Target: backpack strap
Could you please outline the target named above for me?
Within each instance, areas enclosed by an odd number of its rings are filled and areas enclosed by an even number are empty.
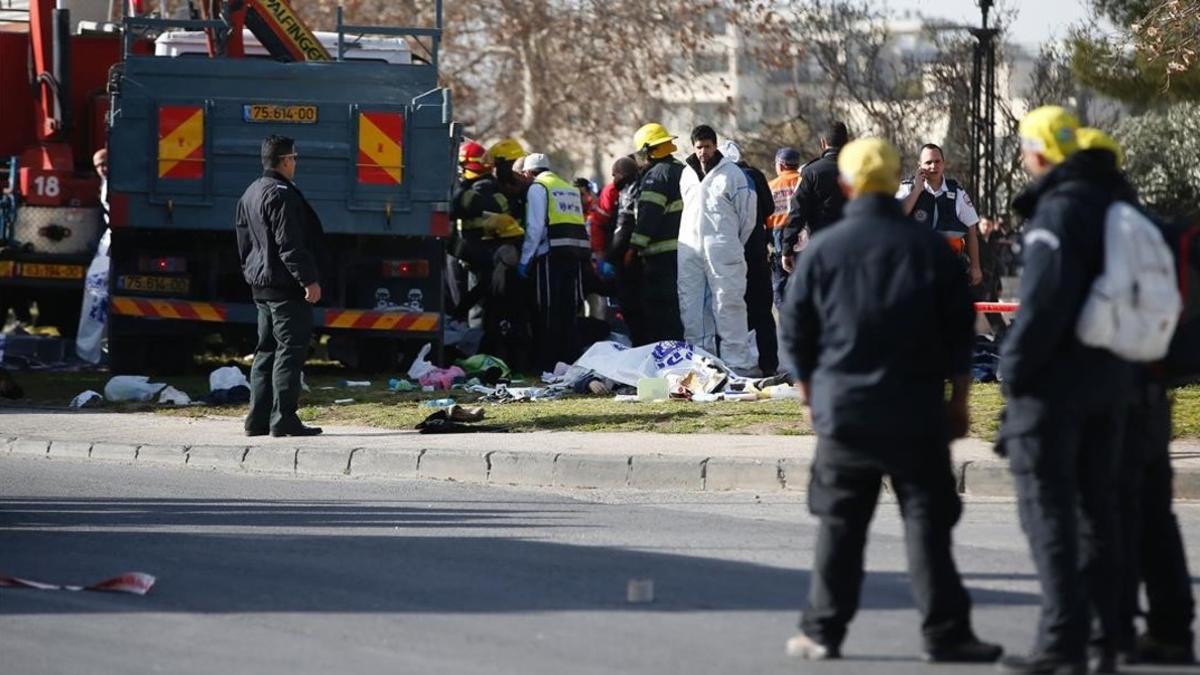
[[[1186,299],[1190,285],[1190,268],[1193,263],[1193,253],[1192,248],[1193,240],[1200,239],[1200,222],[1184,229],[1180,236],[1178,249],[1179,253],[1179,259],[1177,263],[1181,298]]]

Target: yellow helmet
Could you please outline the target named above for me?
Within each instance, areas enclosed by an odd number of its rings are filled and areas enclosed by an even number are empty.
[[[1020,121],[1019,130],[1023,148],[1040,153],[1050,164],[1059,164],[1079,149],[1076,133],[1081,126],[1077,118],[1062,107],[1056,106],[1044,106],[1030,112]]]
[[[490,148],[488,152],[494,159],[501,160],[515,161],[527,154],[520,142],[513,138],[509,137],[501,140],[496,143]]]
[[[637,130],[634,136],[634,147],[635,151],[642,151],[673,141],[676,137],[671,135],[664,126],[658,123],[648,123]]]
[[[1120,145],[1113,137],[1101,130],[1090,127],[1082,127],[1076,131],[1076,137],[1079,148],[1083,150],[1094,149],[1107,150],[1115,156],[1117,168],[1123,167],[1124,162],[1124,153]]]
[[[895,147],[885,140],[878,138],[861,138],[847,144],[839,153],[837,164],[840,176],[853,189],[855,194],[879,193],[893,195],[899,186],[901,159]]]

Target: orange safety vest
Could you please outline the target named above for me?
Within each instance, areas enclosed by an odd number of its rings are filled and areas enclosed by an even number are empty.
[[[778,177],[769,182],[775,206],[774,212],[767,218],[767,229],[774,230],[783,228],[786,222],[791,198],[801,182],[801,175],[798,170],[785,169]]]

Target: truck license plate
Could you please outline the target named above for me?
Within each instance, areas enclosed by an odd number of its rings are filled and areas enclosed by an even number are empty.
[[[313,124],[318,122],[318,107],[314,105],[287,106],[262,104],[248,104],[243,106],[243,117],[245,122],[258,123]]]
[[[73,265],[30,263],[19,263],[17,269],[17,276],[32,278],[63,279],[84,279],[84,273],[83,266]]]
[[[126,291],[153,293],[176,294],[187,294],[191,285],[187,277],[173,277],[128,275],[118,277],[118,289]]]

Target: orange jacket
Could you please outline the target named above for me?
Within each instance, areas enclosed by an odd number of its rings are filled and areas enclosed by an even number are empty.
[[[767,229],[774,230],[783,228],[786,222],[790,202],[793,195],[800,183],[801,175],[797,169],[785,169],[778,177],[769,182],[775,205],[775,210],[767,220]]]

